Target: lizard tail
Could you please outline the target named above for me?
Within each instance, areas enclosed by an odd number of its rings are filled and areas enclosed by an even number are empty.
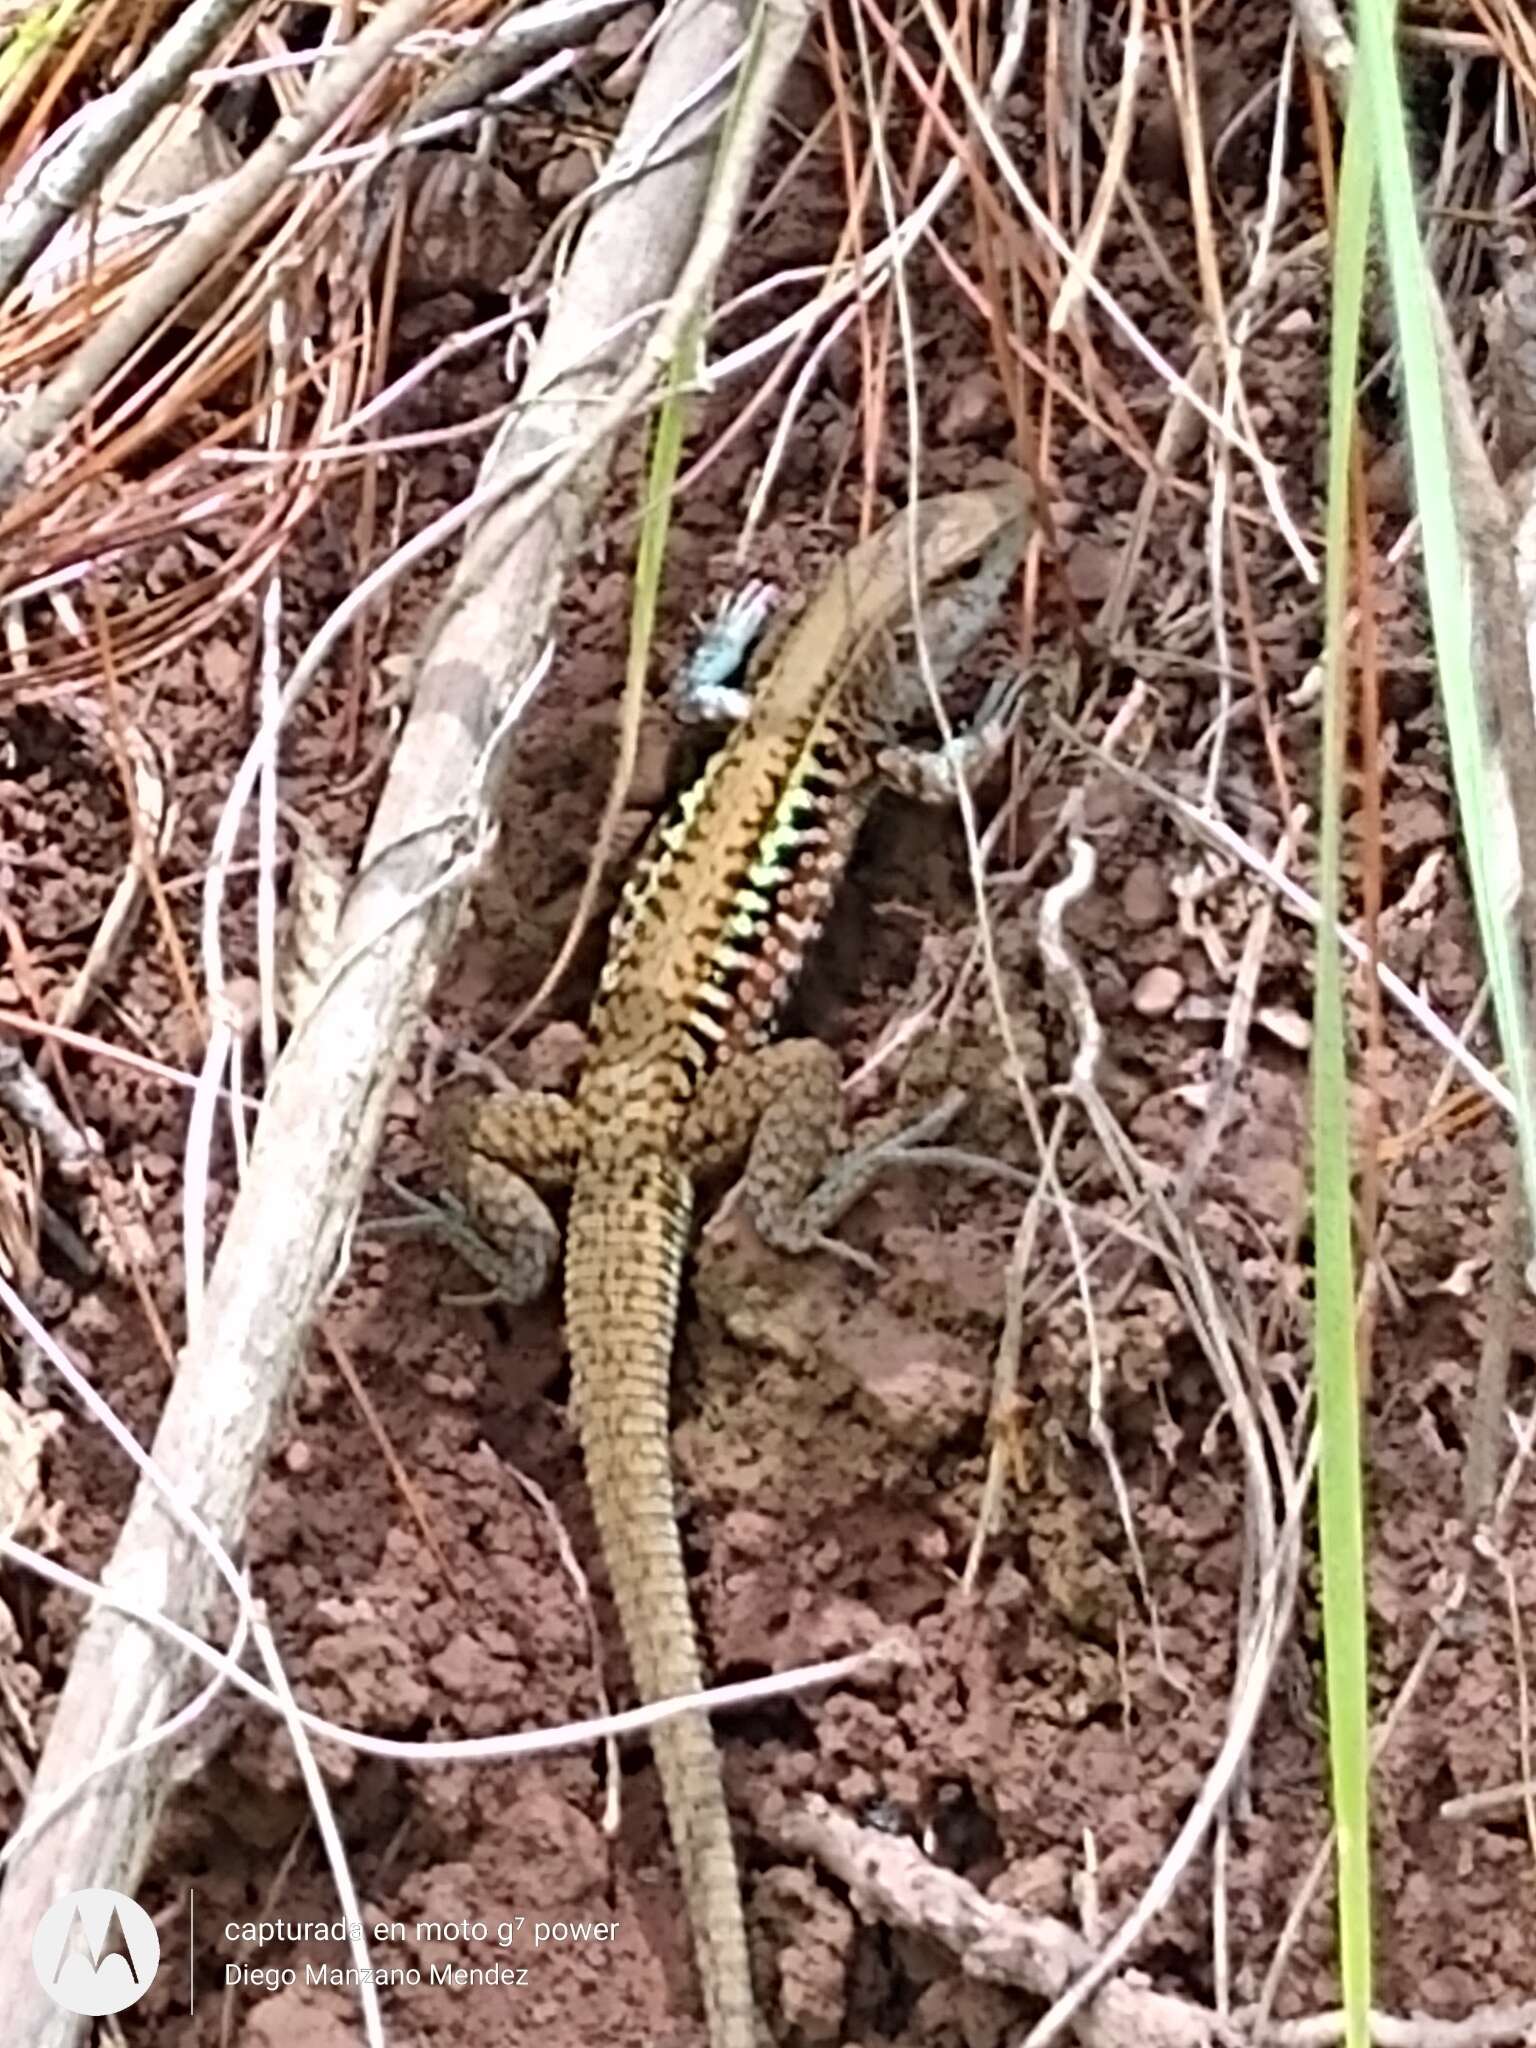
[[[638,1689],[646,1702],[693,1692],[704,1682],[675,1515],[670,1455],[669,1392],[678,1296],[691,1225],[692,1187],[683,1171],[659,1161],[634,1193],[575,1189],[566,1247],[567,1334],[573,1363],[574,1401],[592,1504]],[[758,2040],[738,1873],[713,1732],[707,1715],[690,1712],[650,1730],[691,1923],[712,2048],[757,2048]]]

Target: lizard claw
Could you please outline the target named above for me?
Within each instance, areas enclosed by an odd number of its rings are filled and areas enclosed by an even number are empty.
[[[1018,670],[1001,674],[995,678],[977,709],[971,722],[973,728],[1010,727],[1022,709],[1032,678],[1027,670]]]
[[[899,1156],[917,1146],[924,1145],[945,1133],[965,1104],[968,1095],[964,1089],[957,1087],[951,1089],[928,1111],[913,1121],[894,1131],[870,1151]]]
[[[824,1233],[816,1233],[808,1239],[808,1248],[819,1250],[831,1255],[876,1279],[882,1277],[884,1270],[877,1260],[841,1239]]]
[[[758,1230],[778,1248],[796,1253],[821,1249],[878,1278],[884,1272],[878,1262],[826,1232],[868,1190],[888,1167],[902,1165],[911,1154],[917,1164],[923,1147],[946,1131],[967,1099],[965,1091],[955,1087],[923,1115],[893,1130],[884,1118],[885,1129],[841,1157],[796,1212],[772,1222],[759,1215]]]

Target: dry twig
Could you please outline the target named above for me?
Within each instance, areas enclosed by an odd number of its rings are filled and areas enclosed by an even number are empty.
[[[88,121],[65,150],[28,182],[26,191],[0,211],[0,299],[7,294],[51,234],[97,189],[103,178],[161,110],[175,98],[192,73],[249,5],[249,0],[196,0],[181,12],[135,72]]]
[[[391,59],[397,42],[430,16],[438,0],[389,0],[315,82],[299,119],[281,119],[272,134],[200,215],[183,229],[51,382],[0,430],[0,496],[14,490],[28,460],[75,417],[152,328],[182,297],[237,249],[254,218],[294,165],[326,132],[380,67]]]
[[[1053,1999],[1093,1960],[1090,1942],[1063,1922],[1044,1915],[1031,1915],[988,1899],[962,1876],[932,1863],[911,1839],[862,1827],[814,1797],[799,1808],[765,1818],[764,1832],[790,1853],[812,1856],[848,1887],[854,1907],[867,1918],[922,1933],[957,1954],[967,1975]],[[1100,1988],[1075,2023],[1082,2048],[1207,2048],[1217,2039],[1214,2015],[1191,2003],[1118,1978]]]

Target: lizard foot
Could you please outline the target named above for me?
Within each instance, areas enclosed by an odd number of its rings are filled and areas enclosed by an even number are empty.
[[[966,1101],[965,1091],[955,1088],[915,1120],[901,1110],[879,1119],[873,1132],[864,1141],[833,1161],[817,1184],[792,1212],[758,1216],[760,1233],[779,1249],[797,1253],[817,1248],[875,1276],[883,1270],[874,1259],[830,1234],[832,1226],[889,1170],[908,1162],[923,1163],[917,1153],[945,1133]]]
[[[783,594],[777,585],[758,579],[721,601],[714,619],[702,625],[696,649],[678,673],[672,692],[673,714],[683,723],[735,724],[746,716],[751,707],[751,693],[733,680],[745,670],[749,656]]]
[[[920,802],[946,805],[955,802],[960,784],[970,788],[978,784],[1001,757],[1012,735],[1030,683],[1029,673],[1021,671],[999,677],[992,685],[968,728],[955,733],[947,746],[929,747],[894,743],[877,750],[874,763],[883,781],[900,793]]]

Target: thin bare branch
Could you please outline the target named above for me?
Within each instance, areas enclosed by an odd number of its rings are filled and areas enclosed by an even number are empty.
[[[248,7],[251,0],[191,0],[128,80],[91,113],[71,142],[29,182],[25,192],[0,211],[0,298],[4,297],[57,228],[98,188],[103,178],[161,110],[175,98],[191,74]]]
[[[1016,1986],[1052,2000],[1093,1960],[1090,1942],[1062,1921],[990,1900],[959,1874],[932,1863],[911,1839],[863,1827],[814,1797],[794,1811],[767,1818],[764,1832],[793,1854],[813,1856],[847,1886],[856,1908],[868,1917],[936,1939],[963,1959],[966,1974],[985,1981]],[[1077,2022],[1077,2038],[1085,2048],[1207,2048],[1218,2039],[1215,2015],[1192,2003],[1119,1979],[1100,1988]]]
[[[0,430],[0,494],[15,489],[30,456],[46,445],[102,387],[133,349],[188,291],[231,253],[296,160],[316,145],[376,71],[393,57],[397,43],[430,16],[438,0],[389,0],[335,61],[314,80],[300,117],[280,119],[271,135],[196,218],[185,227],[128,291],[119,307],[89,337],[49,383]]]

